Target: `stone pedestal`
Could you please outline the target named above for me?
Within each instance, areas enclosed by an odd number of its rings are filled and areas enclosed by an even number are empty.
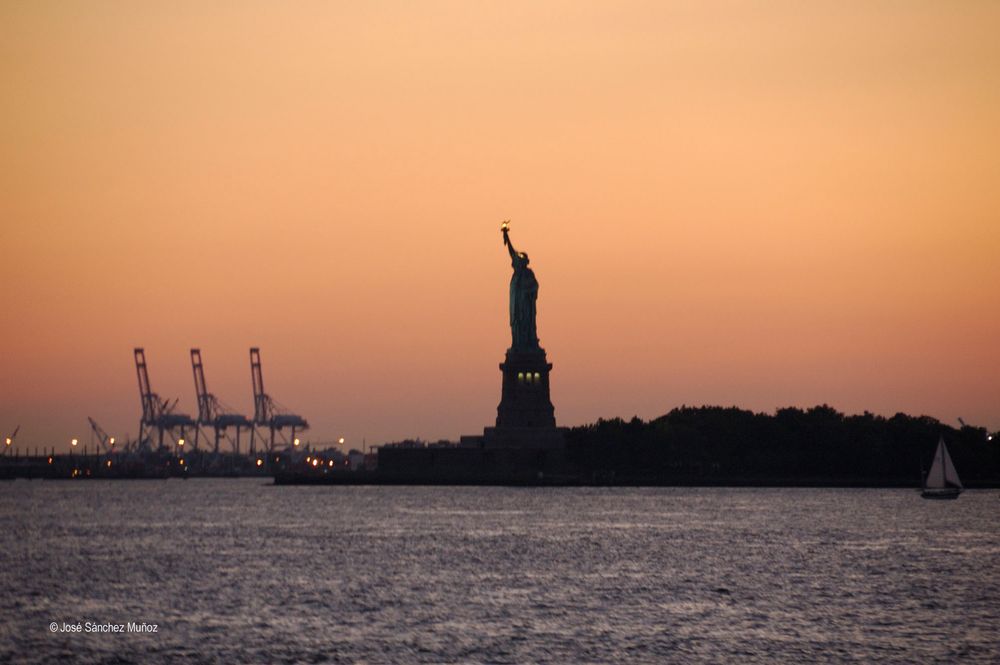
[[[505,361],[499,365],[502,373],[502,392],[501,401],[497,409],[496,428],[555,428],[554,409],[550,399],[549,376],[552,365],[547,362],[545,351],[539,348],[531,351],[516,351],[508,348]]]
[[[501,401],[497,408],[496,427],[486,427],[482,436],[463,436],[460,446],[469,448],[502,449],[563,450],[565,428],[556,428],[553,405],[550,398],[549,375],[552,365],[547,362],[545,350],[538,348],[525,351],[508,350],[504,362],[499,365],[502,375],[502,388]]]

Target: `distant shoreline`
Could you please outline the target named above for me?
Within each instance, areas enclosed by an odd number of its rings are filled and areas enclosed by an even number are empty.
[[[405,486],[490,486],[523,487],[636,487],[745,488],[787,488],[870,489],[905,489],[920,490],[919,481],[900,479],[863,479],[851,480],[828,478],[806,478],[802,479],[772,478],[751,479],[747,478],[686,479],[674,478],[653,479],[649,478],[617,478],[603,481],[561,477],[535,479],[441,478],[385,477],[375,473],[369,475],[349,474],[321,476],[293,473],[280,473],[275,475],[274,484],[279,486],[324,485],[382,485]],[[1000,489],[1000,479],[968,484],[965,489]]]

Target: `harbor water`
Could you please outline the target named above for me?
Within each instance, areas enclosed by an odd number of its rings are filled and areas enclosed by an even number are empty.
[[[378,487],[374,486],[276,487],[261,479],[191,481],[13,481],[0,485],[0,662],[158,663],[185,660],[210,663],[433,662],[895,662],[1000,663],[1000,499],[996,490],[966,491],[957,501],[924,501],[915,490],[837,489]]]

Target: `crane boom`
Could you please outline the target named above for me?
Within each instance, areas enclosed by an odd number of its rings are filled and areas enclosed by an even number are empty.
[[[97,439],[101,447],[105,452],[110,453],[114,452],[114,438],[109,436],[98,424],[94,419],[88,416],[87,419],[88,420],[93,434]]]
[[[254,403],[254,424],[261,425],[267,424],[269,419],[269,399],[264,390],[259,347],[254,347],[250,349],[250,356],[253,387]]]
[[[200,350],[196,348],[192,348],[190,352],[198,406],[198,420],[199,424],[210,424],[213,418],[213,412],[212,395],[208,394],[204,373]]]
[[[5,447],[3,451],[5,453],[10,450],[15,440],[20,428],[20,425],[17,425],[14,430],[10,435],[5,438]]]

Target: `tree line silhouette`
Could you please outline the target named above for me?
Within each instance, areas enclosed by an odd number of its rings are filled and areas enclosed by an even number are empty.
[[[929,467],[939,436],[943,436],[964,484],[971,486],[1000,484],[1000,436],[990,439],[986,429],[965,426],[958,430],[927,416],[915,417],[900,413],[888,418],[869,413],[847,416],[824,404],[809,409],[783,408],[770,415],[731,407],[680,407],[649,421],[616,418],[570,429],[567,435],[567,458],[598,480],[603,477],[616,483],[629,482],[712,484],[801,484],[918,486]]]

